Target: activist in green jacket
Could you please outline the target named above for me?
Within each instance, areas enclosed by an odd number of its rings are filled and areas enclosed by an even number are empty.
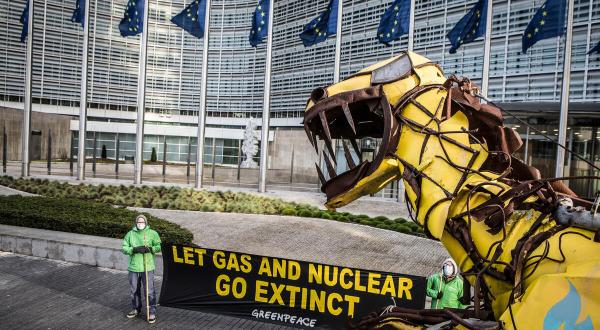
[[[129,256],[129,261],[128,270],[131,272],[138,272],[151,271],[155,270],[154,255],[161,251],[161,241],[158,233],[150,228],[145,217],[141,215],[137,218],[146,220],[146,224],[141,230],[137,224],[126,235],[123,240],[122,247],[122,252]],[[142,247],[148,247],[148,252],[144,253],[135,252]],[[144,270],[144,254],[146,261],[146,267]]]
[[[434,274],[427,279],[426,295],[432,298],[431,309],[455,308],[464,308],[468,306],[463,304],[462,305],[461,300],[463,296],[463,280],[458,273],[458,267],[452,258],[447,258],[442,265],[442,272]]]

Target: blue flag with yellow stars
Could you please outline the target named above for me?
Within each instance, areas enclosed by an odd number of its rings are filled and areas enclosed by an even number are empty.
[[[73,22],[77,23],[81,23],[82,27],[84,26],[85,8],[85,4],[86,6],[85,0],[76,0],[76,8],[73,13],[71,20]]]
[[[172,22],[183,29],[191,34],[196,37],[202,39],[204,35],[204,29],[206,13],[206,0],[195,0],[191,3],[178,14],[171,19],[171,23]]]
[[[597,53],[600,54],[600,41],[595,45],[597,46],[595,46],[591,49],[590,50],[587,54]]]
[[[20,39],[22,43],[25,42],[28,35],[28,23],[29,5],[29,1],[27,1],[25,8],[20,18],[20,23],[23,24],[21,35],[21,39]]]
[[[331,35],[335,35],[337,28],[337,16],[339,0],[330,0],[327,9],[316,18],[306,25],[305,26],[303,32],[299,35],[305,47],[308,47],[324,41]]]
[[[562,35],[565,30],[566,4],[566,0],[548,0],[541,6],[535,14],[525,30],[522,39],[522,53],[526,53],[527,49],[534,45],[537,41]]]
[[[475,5],[454,27],[448,34],[447,36],[451,43],[451,47],[449,53],[453,54],[462,45],[472,42],[479,37],[485,35],[488,0],[479,0]]]
[[[133,36],[142,33],[143,28],[143,24],[144,6],[146,0],[129,0],[123,18],[120,22],[119,27],[120,33],[122,37]]]
[[[395,0],[382,16],[380,22],[377,33],[379,41],[387,45],[392,41],[400,39],[401,36],[409,33],[410,7],[410,0]]]
[[[252,47],[257,47],[258,43],[259,45],[267,35],[268,31],[269,0],[260,0],[254,12],[253,17],[252,29],[251,29],[249,37],[249,41]]]

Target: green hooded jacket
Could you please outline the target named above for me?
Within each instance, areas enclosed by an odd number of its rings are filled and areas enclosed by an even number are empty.
[[[132,272],[138,272],[151,271],[155,269],[154,256],[157,253],[161,251],[161,241],[157,232],[151,229],[150,228],[148,223],[143,230],[140,230],[135,227],[127,233],[123,240],[122,247],[122,252],[129,256],[129,261],[128,270]],[[150,248],[151,253],[142,254],[140,253],[133,253],[133,247],[146,246]],[[145,254],[146,268],[144,270],[144,256]]]
[[[432,298],[431,309],[456,308],[464,308],[468,306],[463,304],[459,301],[463,296],[463,279],[458,275],[448,282],[444,282],[442,273],[436,273],[429,277],[427,281],[426,295]],[[437,299],[439,291],[443,292],[441,299]]]

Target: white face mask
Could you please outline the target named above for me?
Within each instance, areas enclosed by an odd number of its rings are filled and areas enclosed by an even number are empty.
[[[138,230],[144,230],[146,228],[146,224],[144,223],[136,223],[136,226]]]
[[[446,277],[450,277],[450,276],[454,275],[454,269],[453,265],[447,264],[443,266],[443,272]]]

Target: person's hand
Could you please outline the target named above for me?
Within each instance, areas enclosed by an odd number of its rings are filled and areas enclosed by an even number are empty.
[[[439,293],[438,291],[437,299],[441,299],[443,295],[443,293],[441,290]]]
[[[139,247],[134,247],[133,250],[134,253],[149,253],[150,251],[150,249],[148,247],[144,246],[137,246]]]

